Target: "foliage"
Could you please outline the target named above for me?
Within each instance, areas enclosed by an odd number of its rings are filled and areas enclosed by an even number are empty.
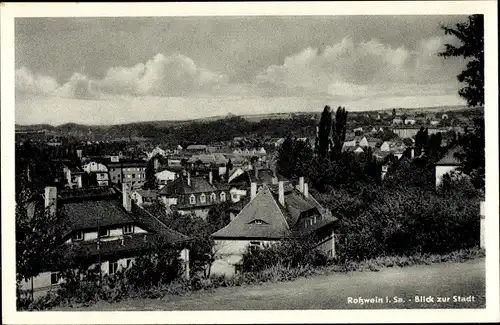
[[[313,150],[308,142],[287,137],[278,151],[277,170],[280,174],[287,178],[291,179],[306,175],[313,154]]]
[[[347,113],[345,108],[339,106],[336,111],[334,123],[332,125],[332,144],[333,146],[332,151],[338,154],[342,151],[342,148],[345,141],[346,135]]]
[[[443,57],[454,57],[461,56],[466,59],[469,59],[466,68],[457,77],[460,82],[465,82],[467,85],[458,92],[460,96],[467,100],[468,106],[477,106],[484,105],[484,16],[479,14],[468,16],[468,21],[463,23],[458,23],[454,28],[443,26],[442,27],[446,35],[453,35],[460,41],[461,45],[457,46],[446,44],[446,50],[438,54]]]
[[[262,248],[258,247],[251,247],[243,254],[242,261],[242,270],[245,272],[259,272],[274,266],[280,265],[289,268],[295,268],[301,266],[311,266],[315,267],[325,265],[327,261],[326,256],[320,251],[314,248],[313,242],[306,239],[291,238],[273,244],[267,245]]]
[[[468,132],[459,139],[458,144],[463,148],[463,153],[458,152],[456,155],[461,162],[459,170],[466,174],[471,176],[471,180],[475,187],[484,191],[485,181],[485,139],[484,118],[474,118],[474,129],[472,132]]]
[[[326,157],[331,146],[330,141],[330,134],[332,130],[332,118],[333,120],[331,108],[329,106],[325,106],[321,116],[320,122],[318,128],[318,141],[317,152],[320,157]]]
[[[154,190],[158,189],[158,183],[157,179],[155,175],[154,160],[155,162],[156,157],[154,157],[148,161],[146,165],[145,174],[145,176],[146,180],[143,186],[143,189],[147,189]]]

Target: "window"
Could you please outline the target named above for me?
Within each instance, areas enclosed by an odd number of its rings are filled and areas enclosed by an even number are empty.
[[[210,200],[211,202],[215,202],[217,199],[217,197],[215,193],[211,193],[210,198]]]
[[[127,225],[123,227],[123,234],[130,234],[134,232],[134,226],[132,225]]]
[[[109,237],[110,233],[109,229],[104,228],[100,228],[99,231],[99,237]]]
[[[110,261],[109,264],[109,273],[110,275],[115,274],[118,270],[118,261]]]
[[[259,242],[257,242],[253,241],[255,242],[250,242],[249,250],[252,252],[253,252],[259,249],[261,245],[261,243]]]
[[[83,232],[79,231],[79,232],[74,233],[73,237],[73,241],[80,241],[84,239]]]
[[[132,259],[126,259],[126,268],[129,268],[132,264]]]
[[[304,223],[304,227],[307,228],[308,226],[308,224],[307,219]]]
[[[309,219],[310,226],[311,225],[313,225],[313,219]]]
[[[314,215],[313,223],[315,224],[317,221],[317,217],[315,216]]]
[[[225,192],[221,192],[220,197],[220,201],[225,202],[226,200],[226,194]]]
[[[254,224],[258,225],[267,224],[266,222],[260,219],[256,219],[252,221],[251,220],[250,224]]]
[[[205,203],[206,201],[206,195],[205,194],[201,194],[200,197],[200,201],[201,203]]]
[[[130,176],[133,178],[135,178],[135,174],[134,173]]]
[[[189,199],[190,203],[191,204],[195,204],[196,203],[196,199],[194,195],[191,195]]]
[[[52,272],[51,275],[51,285],[54,285],[59,283],[60,279],[60,277],[59,272]]]

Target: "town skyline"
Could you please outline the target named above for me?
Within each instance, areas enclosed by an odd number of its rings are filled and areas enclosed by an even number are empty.
[[[456,75],[464,63],[463,59],[444,60],[436,55],[452,40],[440,29],[440,25],[449,25],[461,20],[462,16],[340,16],[277,17],[256,17],[40,18],[16,18],[16,124],[59,124],[70,123],[96,125],[129,123],[156,120],[181,120],[205,118],[215,116],[305,112],[315,112],[326,105],[347,107],[351,111],[369,111],[396,107],[409,108],[443,106],[460,106],[466,103],[455,94],[459,86]]]

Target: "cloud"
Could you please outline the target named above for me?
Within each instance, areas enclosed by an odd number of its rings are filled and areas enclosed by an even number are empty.
[[[97,98],[98,95],[93,86],[92,82],[85,76],[76,72],[69,78],[67,82],[62,85],[59,84],[54,78],[34,73],[24,66],[16,70],[15,75],[15,85],[16,93],[20,95],[30,94],[35,95],[40,95],[67,98],[86,99]]]
[[[161,53],[145,63],[140,63],[131,68],[123,67],[115,67],[108,70],[104,78],[97,83],[99,88],[104,92],[113,93],[139,95],[174,96],[196,93],[217,93],[222,87],[228,83],[228,76],[197,67],[193,60],[185,56],[177,54],[166,57]]]
[[[456,75],[458,66],[455,59],[446,61],[442,58],[438,57],[437,53],[444,49],[444,44],[451,40],[446,37],[434,37],[417,42],[414,51],[403,47],[393,48],[374,39],[356,44],[349,38],[344,38],[339,42],[330,46],[326,46],[322,52],[316,48],[307,48],[298,53],[286,57],[282,65],[271,65],[263,72],[257,75],[255,82],[268,88],[274,88],[277,92],[282,94],[298,88],[312,95],[328,94],[342,98],[358,98],[377,95],[375,91],[391,93],[393,88],[399,88],[403,85],[412,85],[413,89],[432,84],[456,83]]]
[[[80,99],[97,98],[112,94],[118,94],[140,96],[150,95],[155,96],[178,96],[194,94],[218,94],[228,83],[228,76],[197,67],[193,60],[183,55],[172,55],[167,57],[160,53],[145,63],[139,63],[132,67],[113,67],[108,69],[104,77],[99,80],[93,80],[79,73],[74,73],[67,82],[60,86],[54,78],[35,74],[25,67],[16,70],[16,90],[20,93],[26,93],[67,98],[76,98]]]

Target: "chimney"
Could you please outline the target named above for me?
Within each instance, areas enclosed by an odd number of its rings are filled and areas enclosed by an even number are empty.
[[[305,198],[308,198],[309,196],[308,185],[306,182],[303,187],[303,194]]]
[[[51,215],[55,215],[57,210],[57,188],[54,186],[48,186],[46,187],[45,188],[45,197],[44,195],[45,201],[45,207]]]
[[[284,183],[283,181],[279,181],[278,185],[279,187],[279,195],[278,200],[279,198],[279,203],[283,206],[285,206],[284,189]]]
[[[251,200],[254,199],[257,193],[257,183],[253,182],[251,184]]]
[[[413,147],[410,149],[410,153],[411,159],[413,159],[415,155],[415,150]]]
[[[191,186],[191,180],[190,171],[187,171],[187,185],[190,186]]]
[[[302,193],[304,193],[304,177],[300,176],[302,177],[299,177],[299,191]]]
[[[131,199],[129,193],[129,189],[128,184],[124,183],[122,185],[122,198],[123,206],[125,209],[125,210],[130,212],[131,210],[132,204]]]
[[[77,149],[76,152],[78,158],[81,159],[82,157],[82,149]]]
[[[82,182],[82,175],[79,175],[77,178],[77,188],[81,188],[83,187]]]
[[[160,166],[159,167],[159,162],[158,158],[154,158],[154,162],[153,160],[154,166],[154,170],[156,171],[158,170]]]
[[[209,183],[212,184],[213,184],[213,173],[210,169],[209,174]]]

